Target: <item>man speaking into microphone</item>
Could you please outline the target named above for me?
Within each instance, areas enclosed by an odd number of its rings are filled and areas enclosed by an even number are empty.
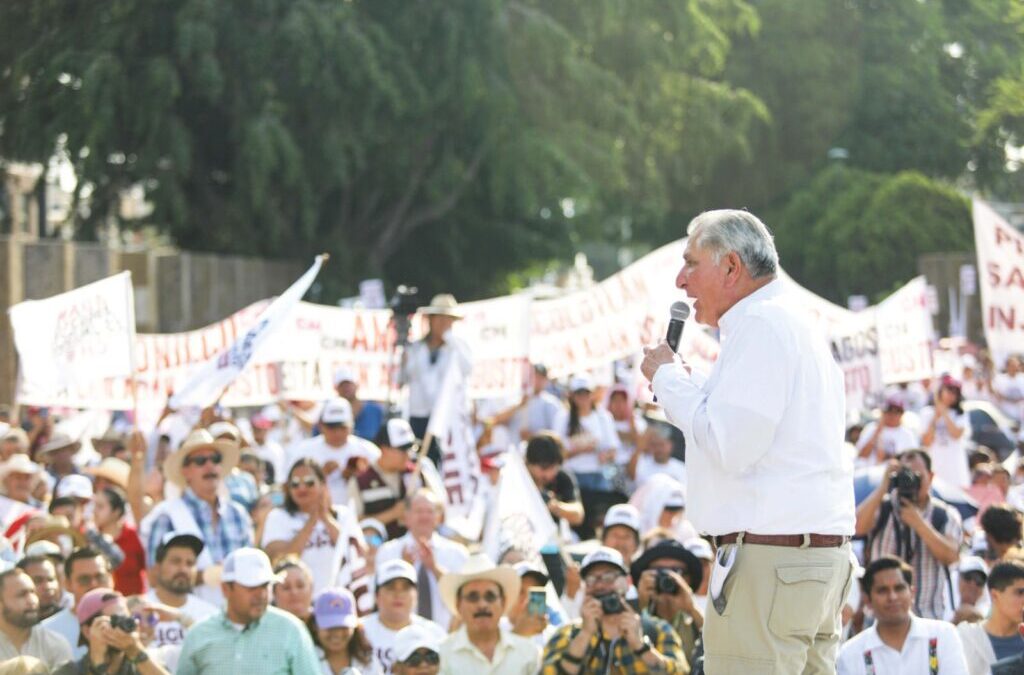
[[[642,368],[669,420],[685,433],[687,445],[688,515],[698,530],[714,537],[716,551],[704,628],[705,670],[709,675],[777,673],[834,674],[841,626],[840,613],[854,575],[849,540],[854,531],[853,459],[844,454],[845,393],[843,377],[822,334],[777,277],[778,257],[771,234],[760,220],[746,211],[720,210],[701,213],[688,227],[689,239],[676,285],[693,298],[696,321],[720,329],[721,351],[707,378],[689,369],[665,342],[646,350]]]

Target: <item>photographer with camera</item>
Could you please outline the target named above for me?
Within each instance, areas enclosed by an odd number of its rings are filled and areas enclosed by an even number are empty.
[[[632,564],[630,572],[638,591],[639,605],[646,614],[668,621],[679,635],[684,652],[692,664],[704,622],[704,615],[695,601],[693,589],[700,588],[703,581],[703,567],[701,561],[679,541],[665,540],[649,548]]]
[[[866,559],[870,561],[885,555],[893,555],[907,562],[919,572],[916,585],[915,614],[925,618],[942,619],[945,612],[945,594],[947,590],[953,598],[951,579],[948,567],[959,561],[959,549],[962,538],[962,522],[958,510],[929,493],[933,479],[930,455],[924,450],[912,449],[902,453],[888,464],[880,485],[856,510],[856,535],[867,536]]]
[[[581,611],[582,618],[561,627],[548,643],[544,651],[541,673],[547,675],[589,673],[599,672],[620,674],[654,672],[677,674],[689,673],[689,667],[677,634],[667,622],[654,616],[637,614],[623,598],[627,587],[627,570],[620,553],[607,547],[599,547],[584,558],[581,571],[585,586],[585,597]]]
[[[53,671],[56,675],[167,675],[167,671],[151,659],[140,636],[138,623],[129,613],[125,598],[115,590],[108,588],[98,588],[90,591],[81,598],[75,610],[81,629],[80,643],[87,645],[87,652],[81,659],[66,662]]]

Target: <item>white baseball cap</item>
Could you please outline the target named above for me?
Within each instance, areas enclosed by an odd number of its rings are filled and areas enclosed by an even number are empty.
[[[585,576],[588,568],[596,564],[602,563],[614,565],[620,569],[624,574],[628,573],[621,554],[617,550],[604,546],[600,546],[587,555],[582,562],[580,570],[581,575]]]
[[[585,375],[578,375],[571,378],[569,382],[569,388],[570,392],[574,392],[582,390],[593,391],[594,386],[591,378]]]
[[[420,625],[413,623],[399,631],[395,637],[394,648],[394,654],[396,662],[403,662],[420,649],[425,648],[437,653],[438,651],[436,638]]]
[[[689,551],[694,554],[697,558],[710,561],[714,561],[714,555],[711,546],[708,541],[700,537],[696,537],[684,542],[684,547]]]
[[[663,508],[668,509],[684,509],[686,504],[685,494],[682,490],[677,488],[672,490],[667,496],[663,505]]]
[[[417,584],[417,576],[415,568],[409,563],[401,559],[393,559],[379,565],[377,570],[375,580],[375,585],[377,589],[381,588],[388,583],[397,579],[404,579],[415,585]]]
[[[92,499],[94,494],[92,482],[86,476],[78,474],[71,474],[62,478],[57,484],[55,491],[55,498],[74,498],[86,500]]]
[[[253,588],[281,580],[283,575],[274,575],[269,557],[261,550],[249,547],[242,547],[231,552],[224,561],[221,581],[238,583],[243,586]]]
[[[387,421],[385,429],[386,429],[387,441],[385,444],[390,447],[402,449],[408,449],[415,446],[417,442],[416,437],[410,425],[406,420],[399,418],[392,418]]]
[[[988,569],[983,559],[977,556],[970,555],[962,557],[959,563],[958,570],[960,574],[975,572],[980,572],[987,578],[989,573]]]
[[[333,383],[336,388],[340,383],[348,381],[357,384],[358,380],[353,369],[347,366],[341,366],[334,371],[333,378]]]
[[[353,422],[353,413],[350,402],[343,398],[338,397],[330,399],[325,403],[321,416],[321,422],[325,424],[342,424],[351,427]]]
[[[603,524],[605,530],[611,527],[620,525],[625,526],[633,530],[639,535],[641,528],[640,519],[640,515],[636,507],[629,504],[617,504],[610,507],[606,513]]]

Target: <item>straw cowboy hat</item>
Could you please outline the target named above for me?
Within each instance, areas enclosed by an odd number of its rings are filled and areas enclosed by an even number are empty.
[[[458,319],[464,318],[464,314],[458,309],[458,303],[452,294],[439,294],[432,298],[430,305],[420,310],[423,315],[446,316]]]
[[[72,447],[76,448],[80,447],[81,443],[64,433],[58,432],[53,434],[47,442],[38,450],[39,454],[45,454],[66,448]]]
[[[0,482],[12,473],[30,475],[37,475],[42,472],[42,467],[38,464],[32,461],[27,455],[20,453],[16,453],[9,458],[6,462],[0,463]]]
[[[513,606],[518,596],[521,583],[518,573],[513,567],[506,565],[497,566],[485,552],[471,555],[464,565],[460,573],[450,573],[443,575],[439,581],[439,589],[443,602],[453,614],[458,615],[457,598],[459,589],[470,581],[485,580],[496,582],[503,590],[506,614]]]
[[[67,517],[58,515],[47,515],[39,528],[34,530],[27,538],[25,543],[26,547],[38,541],[45,540],[50,540],[55,536],[66,536],[70,538],[75,548],[85,545],[86,539],[84,535],[80,532],[71,528],[70,523]]]
[[[109,457],[104,459],[98,465],[85,468],[83,472],[96,478],[103,478],[123,489],[127,491],[130,473],[130,465],[126,462],[114,457]]]
[[[184,488],[186,484],[182,471],[184,461],[189,454],[197,450],[207,448],[214,449],[220,452],[223,458],[221,465],[225,477],[238,464],[240,453],[238,443],[227,440],[216,440],[206,429],[196,429],[191,432],[177,450],[166,458],[163,465],[165,478],[180,488]]]

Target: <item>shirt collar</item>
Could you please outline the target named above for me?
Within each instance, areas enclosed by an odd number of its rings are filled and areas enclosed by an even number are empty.
[[[208,503],[198,497],[191,489],[187,485],[183,493],[183,499],[192,504],[200,508],[210,508]],[[213,510],[214,510],[220,513],[225,505],[225,501],[218,496],[216,506]]]
[[[454,640],[455,644],[455,650],[460,651],[466,650],[481,651],[469,641],[467,628],[463,625],[459,630]],[[506,631],[499,627],[499,640],[495,649],[495,660],[491,662],[497,663],[500,659],[497,657],[509,647],[511,641]]]
[[[922,620],[911,612],[911,626],[906,639],[907,641],[919,638],[924,639],[928,639],[930,635],[926,625]],[[880,647],[889,647],[881,639],[877,632],[877,623],[872,625],[865,639],[865,646],[866,650],[870,650]],[[906,648],[907,643],[905,640],[904,649]]]
[[[769,283],[746,296],[737,302],[725,312],[719,320],[719,324],[722,334],[727,333],[736,327],[752,306],[780,295],[784,289],[781,279],[776,278]]]

